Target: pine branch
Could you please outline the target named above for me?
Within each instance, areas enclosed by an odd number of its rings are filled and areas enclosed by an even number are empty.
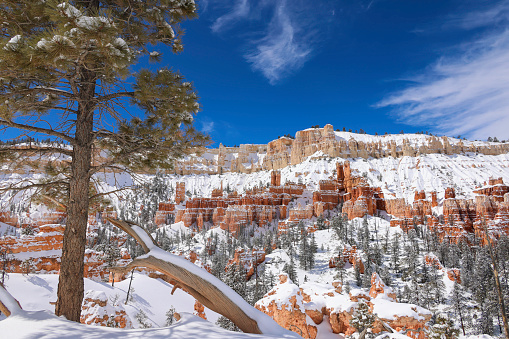
[[[125,190],[130,189],[133,187],[131,186],[127,186],[129,187],[124,187],[116,190],[100,193],[98,193],[94,195],[91,196],[90,199],[91,200],[104,196],[117,193]]]
[[[113,93],[105,95],[100,96],[95,99],[99,102],[98,104],[105,101],[108,101],[124,97],[134,97],[135,92],[119,92],[117,93]]]
[[[4,96],[9,96],[26,95],[44,93],[49,94],[53,94],[59,96],[64,96],[68,98],[75,99],[76,99],[75,95],[69,92],[55,88],[53,88],[37,86],[38,87],[24,89],[14,90],[11,89],[9,92],[3,93]]]
[[[0,119],[0,125],[2,125],[10,127],[29,131],[46,134],[54,136],[66,141],[74,145],[76,140],[73,138],[63,133],[50,129],[39,127],[22,124],[13,122],[8,120]]]
[[[70,156],[74,155],[73,154],[72,150],[56,147],[35,147],[31,146],[28,148],[18,148],[20,147],[15,145],[11,147],[13,148],[6,147],[8,148],[4,147],[0,148],[0,153],[7,153],[11,152],[22,153],[59,153],[64,154]]]
[[[22,186],[21,187],[16,185],[17,184],[12,184],[4,188],[0,188],[0,192],[8,191],[13,190],[21,191],[22,190],[26,190],[34,188],[43,188],[52,186],[57,185],[69,186],[68,182],[61,180],[57,180],[59,181],[55,181],[46,183],[33,183],[28,185]]]

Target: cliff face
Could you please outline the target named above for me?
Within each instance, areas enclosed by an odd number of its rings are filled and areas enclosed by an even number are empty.
[[[262,170],[275,170],[302,163],[308,156],[323,157],[358,158],[378,158],[391,157],[398,158],[406,156],[413,157],[428,154],[444,154],[448,155],[472,153],[490,155],[497,155],[509,152],[509,143],[495,143],[473,142],[445,137],[436,137],[431,135],[411,134],[370,136],[362,134],[335,131],[332,125],[328,124],[321,128],[312,128],[296,132],[295,139],[284,137],[274,140],[265,145],[258,145],[244,144],[237,147],[225,147],[221,145],[215,149],[202,149],[204,156],[190,156],[183,160],[176,163],[176,174],[215,174],[229,172],[251,173]]]

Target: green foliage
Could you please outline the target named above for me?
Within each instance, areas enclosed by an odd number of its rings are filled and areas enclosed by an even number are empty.
[[[434,323],[430,328],[428,332],[428,339],[454,339],[459,337],[459,329],[455,328],[453,322],[444,315],[438,315]]]
[[[166,317],[165,326],[169,326],[173,325],[173,324],[175,320],[174,314],[176,311],[173,305],[172,305],[166,313]]]
[[[27,166],[35,168],[42,167],[48,175],[45,181],[29,187],[39,189],[38,194],[51,197],[66,204],[62,199],[67,195],[69,178],[72,174],[70,161],[61,162],[61,157],[48,157],[48,153],[74,157],[72,150],[77,144],[78,133],[87,128],[92,148],[105,151],[99,163],[92,163],[91,174],[109,168],[138,171],[154,168],[172,168],[174,159],[185,155],[191,147],[207,144],[207,138],[192,128],[193,116],[200,108],[192,85],[180,74],[167,68],[154,71],[143,69],[133,74],[131,67],[146,54],[157,60],[166,44],[174,53],[182,50],[180,21],[196,17],[196,4],[190,0],[137,1],[119,0],[87,1],[59,0],[38,1],[26,0],[2,0],[0,8],[1,33],[0,40],[0,93],[3,99],[0,103],[0,126],[22,130],[21,136],[47,134],[52,141],[21,146],[5,143],[0,146],[0,160],[8,161],[11,168]],[[93,115],[92,126],[84,126],[79,118],[84,116]],[[18,183],[9,189],[29,188],[26,183]],[[130,106],[136,106],[143,114],[131,114]],[[91,192],[90,196],[99,199],[97,192]]]
[[[375,319],[374,315],[369,312],[369,307],[364,301],[358,302],[358,304],[353,314],[353,318],[349,321],[350,325],[354,327],[360,334],[363,330],[367,328],[371,328]]]

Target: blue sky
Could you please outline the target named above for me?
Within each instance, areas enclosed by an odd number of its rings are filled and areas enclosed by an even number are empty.
[[[315,0],[200,0],[200,18],[184,23],[184,51],[176,56],[166,52],[162,61],[194,83],[203,109],[196,118],[196,127],[210,134],[216,144],[266,143],[282,135],[317,125],[333,124],[335,128],[362,129],[373,134],[425,131],[452,136],[462,135],[472,139],[485,139],[489,136],[496,136],[500,139],[509,139],[509,0],[495,1],[475,0],[351,0],[337,1]]]

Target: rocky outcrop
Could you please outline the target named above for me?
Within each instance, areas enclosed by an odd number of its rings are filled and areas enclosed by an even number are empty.
[[[238,265],[242,267],[246,273],[246,280],[249,280],[254,273],[257,266],[264,262],[266,254],[264,250],[254,249],[254,248],[247,252],[243,249],[240,248],[235,250],[234,258],[229,260],[225,269],[226,271],[230,265]]]
[[[291,281],[286,274],[279,276],[279,283],[262,299],[255,304],[256,308],[267,314],[277,322],[281,326],[297,333],[304,338],[311,339],[315,339],[317,332],[316,326],[308,325],[306,318],[306,310],[304,304],[303,296],[298,286]]]
[[[363,158],[401,157],[406,156],[413,157],[421,155],[434,153],[445,154],[460,154],[470,152],[491,155],[506,154],[509,150],[509,143],[472,143],[456,140],[452,143],[448,137],[437,137],[430,135],[413,135],[406,138],[396,138],[392,135],[369,136],[369,138],[360,138],[356,133],[349,133],[335,132],[332,125],[328,124],[321,128],[311,128],[296,132],[295,139],[287,137],[282,137],[272,141],[265,145],[258,145],[244,144],[237,147],[226,147],[221,144],[215,149],[200,149],[196,152],[207,154],[203,156],[191,155],[175,163],[175,173],[183,175],[190,174],[220,174],[226,171],[249,173],[261,170],[275,170],[300,163],[310,156],[320,157]]]
[[[12,259],[10,263],[10,272],[17,273],[30,273],[34,272],[49,273],[58,273],[60,269],[60,261],[62,246],[64,226],[59,224],[43,225],[35,230],[35,235],[22,235],[21,237],[7,236],[0,238],[0,247],[7,248],[12,252]],[[103,279],[108,277],[109,273],[106,267],[106,258],[104,253],[88,249],[85,251],[85,259],[84,274],[86,278]],[[126,249],[122,249],[119,263],[125,262],[131,259]]]
[[[207,320],[207,318],[205,312],[205,308],[197,299],[195,302],[193,314],[205,320]]]
[[[133,328],[132,323],[124,308],[119,300],[113,301],[109,300],[104,292],[100,292],[92,290],[88,290],[85,294],[82,307],[80,322],[89,325],[114,327],[123,328]]]
[[[281,326],[294,331],[306,338],[314,338],[316,334],[316,326],[327,320],[333,333],[351,336],[356,330],[350,323],[359,302],[365,302],[370,307],[370,312],[375,313],[378,317],[373,326],[374,333],[379,333],[385,330],[381,323],[387,324],[397,331],[408,330],[407,336],[417,339],[425,339],[426,324],[431,318],[431,312],[414,304],[397,303],[395,295],[390,288],[385,285],[375,272],[372,277],[372,285],[369,293],[359,289],[353,290],[349,296],[343,294],[338,283],[334,284],[337,286],[322,284],[305,284],[300,287],[292,283],[286,275],[282,275],[278,284],[260,300],[256,303],[255,307],[274,318]]]
[[[354,268],[358,267],[360,273],[364,274],[364,265],[357,251],[357,247],[355,245],[350,248],[343,248],[343,252],[341,257],[334,257],[329,260],[329,268],[336,268],[339,262],[347,263],[351,264]]]
[[[393,292],[391,288],[385,285],[385,284],[375,271],[372,275],[371,280],[371,288],[369,294],[370,298],[376,298],[381,295],[382,295],[395,302],[397,302],[396,294]]]
[[[267,153],[264,159],[263,164],[263,169],[267,170],[271,170],[280,169],[290,165],[290,155],[293,143],[293,139],[285,137],[283,137],[276,140],[269,142],[267,146]]]

